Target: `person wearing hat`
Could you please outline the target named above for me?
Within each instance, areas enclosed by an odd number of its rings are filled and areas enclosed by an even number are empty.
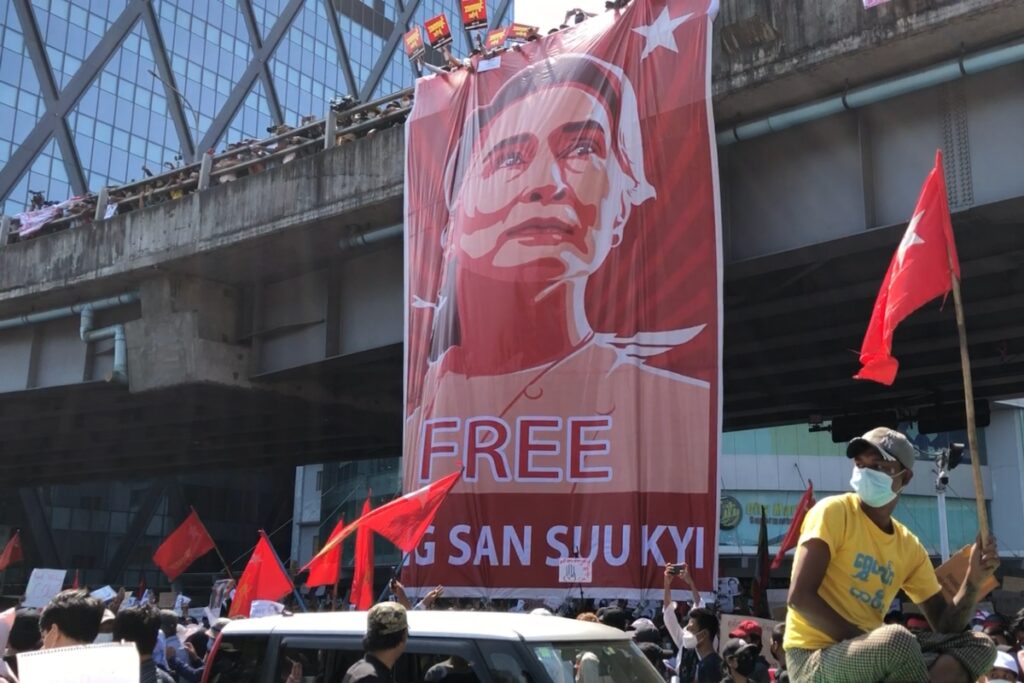
[[[990,669],[997,653],[994,644],[982,634],[965,631],[980,597],[980,588],[999,566],[995,538],[981,539],[972,548],[968,570],[953,601],[945,598],[926,550],[916,536],[892,516],[901,493],[912,479],[916,450],[902,433],[881,426],[849,442],[847,454],[854,466],[850,483],[854,492],[825,498],[810,509],[804,520],[792,571],[784,645],[791,679],[796,682],[953,681],[974,682]],[[933,632],[913,632],[898,624],[883,625],[884,614],[899,590],[904,591],[923,613]]]
[[[756,667],[759,650],[757,646],[751,644],[740,638],[730,638],[723,647],[721,656],[723,661],[724,677],[720,683],[749,683],[753,681],[752,675]]]
[[[1008,681],[1013,683],[1017,683],[1020,679],[1020,670],[1018,664],[1013,655],[1001,651],[997,653],[996,659],[992,668],[987,674],[980,679],[978,683],[992,683],[998,681]]]
[[[372,606],[367,615],[367,631],[363,639],[363,646],[366,653],[364,657],[350,667],[343,678],[342,683],[394,683],[393,667],[404,651],[408,641],[408,629],[406,609],[400,604],[393,602],[383,602]]]
[[[599,622],[604,625],[626,632],[629,621],[629,617],[625,610],[618,607],[605,607],[598,610],[597,614]]]
[[[767,659],[761,654],[763,647],[763,631],[759,623],[749,619],[740,622],[737,627],[728,634],[730,638],[737,638],[757,647],[757,653],[754,670],[748,676],[749,680],[755,683],[769,683],[769,667]]]

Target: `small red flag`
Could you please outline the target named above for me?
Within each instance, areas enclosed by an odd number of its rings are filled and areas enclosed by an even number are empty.
[[[80,582],[79,571],[80,570],[76,569],[74,575],[73,581],[70,589],[76,590],[80,588]]]
[[[292,580],[285,571],[275,551],[263,531],[261,529],[258,543],[238,583],[229,613],[229,617],[243,616],[249,617],[252,600],[278,600],[294,590]]]
[[[325,586],[334,586],[338,581],[341,564],[341,556],[342,546],[338,543],[331,552],[318,559],[311,561],[309,567],[309,575],[305,584],[310,587]],[[327,542],[330,543],[344,528],[344,519],[339,519]]]
[[[306,569],[319,557],[326,554],[345,538],[364,525],[386,538],[406,553],[413,551],[432,522],[440,506],[462,475],[460,470],[373,510],[345,527],[337,536],[330,539],[313,559],[302,569]]]
[[[185,521],[166,538],[153,555],[153,561],[167,576],[169,580],[174,581],[196,560],[211,550],[215,547],[214,541],[199,518],[194,508]]]
[[[14,535],[9,540],[0,554],[0,570],[5,570],[10,566],[24,560],[23,551],[20,536],[20,531],[16,531]]]
[[[921,194],[903,238],[891,262],[875,303],[868,329],[861,348],[860,361],[863,367],[853,378],[870,380],[887,385],[893,384],[899,363],[891,354],[893,333],[899,323],[923,305],[941,295],[947,294],[952,288],[951,269],[959,279],[960,269],[953,234],[944,178],[941,151],[936,154],[935,166],[924,183]]]
[[[355,547],[355,559],[353,579],[350,601],[359,610],[368,610],[373,605],[374,599],[373,583],[374,577],[374,560],[373,531],[369,526],[364,524],[358,528]],[[363,506],[361,516],[367,516],[371,511],[371,503],[369,494]]]
[[[790,525],[772,562],[771,569],[778,569],[781,565],[786,552],[791,549],[796,547],[798,542],[802,524],[807,512],[815,503],[813,495],[813,482],[809,482],[808,488],[804,493],[795,510]]]

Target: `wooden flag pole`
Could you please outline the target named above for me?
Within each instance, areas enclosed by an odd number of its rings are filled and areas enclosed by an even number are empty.
[[[973,388],[960,286],[960,280],[955,271],[952,253],[947,249],[949,261],[956,320],[958,331],[966,410],[967,429],[973,476],[980,538],[986,543],[990,534],[986,508],[978,445]]]
[[[233,581],[235,580],[232,572],[230,566],[220,551],[219,547],[213,539],[199,517],[197,512],[194,507],[190,505],[189,508],[192,513],[195,513],[207,534],[213,542],[214,549],[218,557],[221,561],[226,571],[228,578]]]

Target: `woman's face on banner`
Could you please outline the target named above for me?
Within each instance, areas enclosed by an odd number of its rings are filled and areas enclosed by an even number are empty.
[[[466,171],[453,214],[453,246],[461,266],[496,279],[546,281],[589,275],[601,265],[613,245],[616,217],[622,201],[616,180],[623,175],[612,150],[612,123],[600,99],[571,84],[544,89],[514,102],[495,116],[484,130]]]

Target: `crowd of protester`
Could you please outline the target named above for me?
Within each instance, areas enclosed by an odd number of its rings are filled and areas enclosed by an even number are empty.
[[[450,609],[525,612],[552,618],[571,618],[627,631],[641,652],[667,683],[775,683],[789,680],[783,643],[786,625],[779,623],[767,634],[757,620],[745,619],[728,633],[720,632],[720,614],[714,604],[705,604],[684,565],[670,565],[665,569],[664,594],[661,609],[652,612],[640,605],[632,606],[625,601],[568,600],[551,611],[541,601],[519,600],[488,601],[447,599],[439,586],[414,603],[396,579],[389,584],[390,601],[379,603],[368,613],[368,632],[363,646],[368,655],[353,666],[345,682],[385,680],[403,650],[407,637],[405,611]],[[16,612],[0,667],[0,683],[17,683],[17,654],[36,650],[114,642],[133,643],[138,651],[141,683],[200,683],[215,640],[230,619],[189,616],[187,605],[178,612],[159,608],[151,602],[126,601],[124,588],[106,604],[83,589],[63,590],[41,610],[22,608]],[[972,630],[987,635],[999,650],[994,667],[978,682],[1019,681],[1024,660],[1024,609],[1013,616],[979,612],[971,624]],[[928,622],[919,615],[893,611],[885,617],[886,624],[898,624],[913,631],[928,630]],[[677,581],[691,590],[692,602],[677,602],[671,598]],[[457,673],[459,662],[449,662],[436,671],[430,680],[449,680],[444,666]],[[577,683],[588,683],[586,660],[577,666]],[[288,679],[297,683],[302,680],[301,666]],[[226,614],[231,602],[226,602],[221,613]]]

